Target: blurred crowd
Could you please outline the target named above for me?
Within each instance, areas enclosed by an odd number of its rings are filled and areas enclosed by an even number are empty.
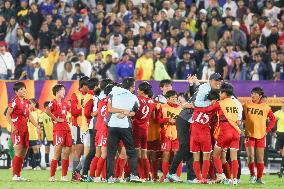
[[[53,79],[58,80],[77,80],[83,76],[100,79],[107,78],[120,81],[127,77],[134,77],[138,80],[159,80],[168,79],[185,80],[189,74],[196,74],[198,79],[207,80],[213,72],[219,72],[226,80],[284,80],[284,0],[134,0],[0,0],[0,79],[6,80],[11,79],[22,80],[26,79],[35,80]]]

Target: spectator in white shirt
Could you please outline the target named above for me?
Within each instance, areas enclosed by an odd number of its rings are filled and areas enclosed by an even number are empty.
[[[110,47],[112,51],[113,50],[116,54],[117,53],[119,58],[121,58],[124,52],[125,48],[126,48],[124,44],[122,44],[120,38],[119,34],[115,34],[113,38],[113,42]]]
[[[80,64],[81,70],[85,75],[86,76],[90,77],[92,72],[92,66],[90,62],[86,60],[85,61],[85,56],[84,52],[79,52],[78,54],[79,58],[79,62],[78,63]]]
[[[1,43],[0,44],[0,80],[6,80],[11,79],[11,78],[14,73],[15,67],[15,63],[13,58],[11,54],[11,53],[6,51],[6,46],[4,42],[3,42]]]
[[[227,11],[225,11],[227,7],[230,7],[231,11],[233,17],[236,17],[236,14],[238,7],[235,1],[229,0],[227,0],[223,7],[223,15],[221,16],[225,17],[226,16],[225,12]]]
[[[278,14],[280,14],[281,10],[280,8],[273,5],[273,1],[269,0],[266,3],[266,8],[264,10],[264,14],[268,19],[270,21],[275,24],[278,22]]]

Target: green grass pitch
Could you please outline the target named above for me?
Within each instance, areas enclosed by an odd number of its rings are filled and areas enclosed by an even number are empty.
[[[277,175],[268,175],[264,176],[265,185],[253,185],[248,183],[249,176],[242,176],[241,180],[241,184],[237,186],[221,185],[203,185],[179,183],[143,183],[139,184],[131,183],[120,183],[116,184],[98,183],[73,183],[69,182],[65,183],[58,181],[54,183],[48,182],[49,175],[49,171],[40,171],[26,170],[22,172],[22,176],[31,180],[31,182],[15,182],[11,181],[11,170],[5,170],[1,169],[0,172],[0,189],[147,189],[190,189],[211,188],[209,189],[221,188],[226,189],[224,188],[233,189],[237,188],[252,189],[271,189],[275,188],[280,189],[284,189],[284,178],[279,179]],[[60,179],[60,173],[62,172],[57,171],[57,179]],[[69,178],[72,176],[69,172]]]

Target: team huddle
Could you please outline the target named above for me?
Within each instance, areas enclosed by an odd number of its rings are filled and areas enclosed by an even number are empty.
[[[232,85],[222,81],[220,74],[215,73],[210,76],[208,83],[200,84],[195,76],[188,76],[189,87],[185,93],[178,93],[172,89],[172,81],[163,79],[160,83],[161,95],[154,96],[152,86],[146,81],[139,83],[135,96],[135,81],[132,77],[124,79],[121,84],[108,79],[100,81],[86,77],[81,78],[79,82],[79,89],[71,95],[71,99],[65,99],[65,85],[58,84],[53,87],[52,92],[55,97],[52,101],[44,103],[45,112],[40,110],[35,99],[26,99],[27,92],[25,84],[21,82],[15,83],[14,88],[16,95],[9,103],[6,116],[11,128],[11,137],[15,153],[12,163],[13,181],[28,181],[20,175],[28,148],[39,145],[41,139],[46,141],[45,146],[54,146],[54,155],[49,163],[49,154],[45,156],[46,167],[50,170],[50,182],[56,182],[55,173],[60,162],[62,168],[61,181],[69,181],[67,174],[70,160],[72,163],[72,181],[113,183],[120,182],[182,182],[181,178],[183,161],[185,162],[188,170],[187,179],[188,183],[205,184],[217,183],[239,185],[241,171],[239,155],[240,135],[245,130],[245,145],[248,158],[248,167],[250,171],[250,183],[263,184],[265,138],[267,133],[275,126],[276,119],[270,107],[265,103],[263,89],[256,87],[251,90],[251,100],[242,105],[234,95],[234,89]],[[40,158],[39,151],[34,150],[35,159]],[[255,175],[255,154],[257,161],[257,172]],[[40,167],[40,160],[35,163]]]

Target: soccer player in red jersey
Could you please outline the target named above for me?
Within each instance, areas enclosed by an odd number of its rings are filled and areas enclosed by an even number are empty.
[[[15,181],[28,181],[28,180],[20,176],[21,171],[23,162],[26,154],[29,147],[29,137],[28,128],[27,124],[28,120],[37,128],[37,132],[40,133],[41,130],[37,123],[33,118],[31,114],[30,109],[29,101],[30,100],[26,99],[27,92],[25,84],[22,82],[15,82],[13,89],[16,94],[9,103],[7,112],[6,117],[8,122],[11,126],[11,137],[13,145],[15,151],[15,155],[12,161],[12,170],[13,176],[12,180]]]
[[[227,83],[223,83],[220,89],[220,100],[214,104],[206,108],[197,108],[201,111],[205,113],[212,112],[217,112],[219,116],[219,128],[217,140],[214,148],[213,155],[214,163],[216,170],[217,181],[226,184],[231,184],[231,181],[226,179],[226,177],[223,172],[221,158],[222,151],[226,150],[230,147],[230,155],[233,179],[232,183],[237,186],[238,182],[237,176],[239,165],[237,159],[237,152],[239,148],[240,136],[240,131],[239,126],[241,120],[238,120],[238,116],[240,109],[239,111],[238,105],[235,100],[231,99],[231,97],[233,94],[233,87]]]
[[[193,167],[196,177],[200,183],[204,184],[208,184],[208,182],[207,178],[210,166],[210,160],[209,162],[211,151],[212,151],[211,138],[211,131],[210,124],[212,121],[212,119],[215,114],[214,114],[210,112],[209,113],[205,113],[199,109],[195,107],[192,118],[193,123],[191,125],[190,148],[190,149],[193,154],[194,161],[193,163]],[[208,94],[207,99],[212,102],[216,102],[219,98],[219,93],[217,90],[213,90]],[[201,175],[200,166],[200,151],[203,152],[202,174]]]
[[[108,115],[108,111],[107,106],[109,97],[108,96],[114,86],[114,85],[110,84],[109,86],[108,84],[104,90],[106,97],[102,99],[98,102],[97,117],[96,126],[95,126],[97,130],[95,141],[96,149],[96,155],[95,155],[98,159],[96,170],[95,178],[94,181],[97,182],[105,181],[106,177],[106,166],[107,148],[107,144],[108,130],[106,124],[106,120]],[[94,167],[90,172],[90,176],[94,176]]]
[[[149,179],[150,165],[149,161],[147,157],[147,149],[148,133],[148,129],[150,118],[155,107],[155,105],[154,100],[148,97],[152,96],[152,86],[147,82],[142,82],[138,87],[138,91],[137,89],[139,103],[140,105],[138,110],[133,119],[133,129],[134,141],[134,145],[136,149],[138,160],[138,172],[141,179]]]
[[[63,99],[65,95],[65,89],[64,85],[59,84],[54,86],[52,90],[53,94],[55,97],[55,99],[51,101],[49,105],[46,109],[46,113],[52,118],[53,124],[53,136],[54,154],[53,158],[51,162],[50,173],[50,177],[49,181],[51,182],[55,182],[56,181],[55,176],[58,160],[61,155],[61,154],[63,150],[62,159],[62,174],[61,181],[68,181],[67,177],[67,173],[69,164],[69,156],[71,151],[72,143],[72,137],[70,128],[67,122],[67,113],[70,109],[70,107],[63,100]]]

